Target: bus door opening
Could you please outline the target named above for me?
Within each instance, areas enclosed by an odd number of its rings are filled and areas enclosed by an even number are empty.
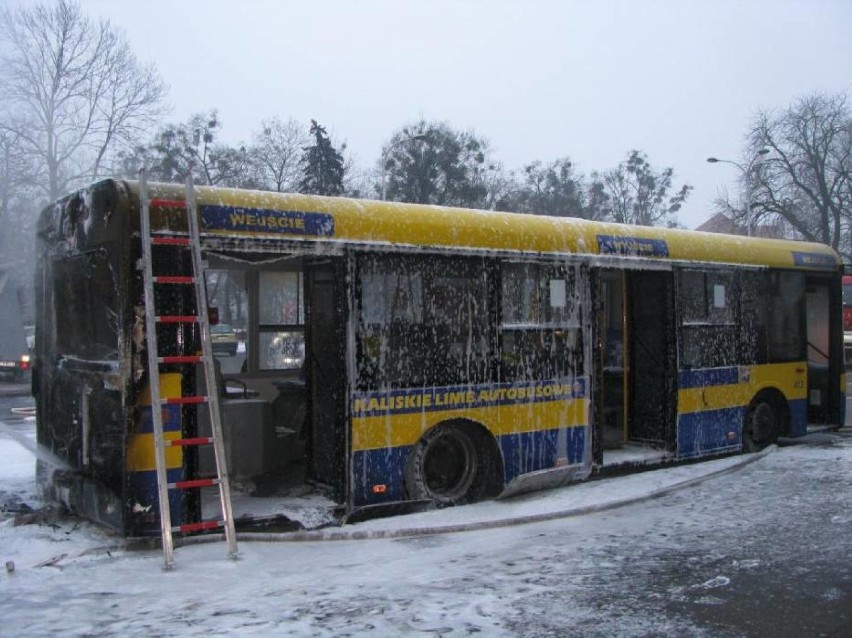
[[[602,301],[601,332],[601,436],[604,450],[620,448],[630,443],[637,443],[656,450],[669,449],[674,443],[674,401],[676,366],[675,362],[673,281],[671,272],[641,271],[602,271],[600,282],[600,292]],[[630,461],[605,453],[604,463]]]
[[[843,368],[843,354],[841,344],[842,326],[839,313],[832,312],[832,308],[840,307],[839,290],[835,290],[830,281],[817,277],[807,277],[806,282],[806,320],[808,379],[808,422],[816,424],[840,423],[840,375]]]
[[[307,472],[309,480],[331,488],[337,501],[343,500],[346,491],[345,478],[347,474],[347,447],[345,422],[346,370],[346,317],[345,265],[342,260],[329,260],[308,265],[305,274],[307,308],[306,327],[306,364],[305,368],[308,404],[307,409],[306,453],[308,465]]]
[[[627,427],[628,440],[650,444],[656,447],[672,447],[674,443],[674,427],[676,379],[675,330],[673,287],[673,276],[671,272],[640,271],[626,271],[625,276],[628,353],[629,358],[627,387],[628,391]]]
[[[619,448],[627,442],[625,391],[625,364],[627,360],[626,325],[626,316],[624,310],[624,290],[625,280],[623,271],[601,271],[599,285],[600,312],[599,316],[600,352],[600,370],[599,374],[601,438],[602,448],[607,449]]]

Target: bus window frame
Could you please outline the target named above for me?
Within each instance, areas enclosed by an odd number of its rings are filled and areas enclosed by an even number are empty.
[[[578,377],[585,376],[587,364],[584,351],[582,288],[583,276],[582,264],[563,260],[501,260],[498,275],[499,299],[497,305],[499,316],[499,323],[496,331],[498,340],[499,378],[501,382],[521,383],[551,378]],[[536,285],[529,290],[536,293],[536,299],[522,298],[520,306],[516,304],[514,308],[529,308],[528,316],[521,316],[522,321],[506,321],[507,274],[522,272],[527,281],[523,287],[527,289],[531,276]],[[561,321],[551,321],[554,308],[548,301],[553,293],[553,280],[570,283],[570,292],[565,291],[568,319]],[[552,351],[559,348],[565,349],[571,358],[570,366],[559,371],[551,364],[557,357],[537,356],[548,350]],[[532,315],[539,316],[537,322]],[[569,365],[563,360],[562,366]]]

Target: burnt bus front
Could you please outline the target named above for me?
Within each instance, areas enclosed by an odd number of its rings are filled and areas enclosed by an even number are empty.
[[[144,345],[144,305],[139,260],[138,200],[125,182],[108,179],[62,199],[45,209],[39,219],[37,238],[36,301],[36,334],[33,373],[33,391],[37,407],[37,441],[42,451],[37,467],[37,482],[45,498],[56,502],[85,517],[129,535],[144,534],[158,529],[155,473]],[[192,372],[183,376],[167,370],[161,379],[162,392],[178,393],[181,382],[194,383]],[[167,454],[170,481],[183,473],[183,458],[179,451]],[[183,415],[178,411],[164,415],[164,428],[180,432]],[[164,341],[182,341],[190,348],[196,336],[191,332],[178,335],[164,335]],[[178,293],[171,303],[181,311],[186,307],[185,293]],[[176,271],[186,267],[179,259],[169,260]],[[180,521],[181,502],[171,504]]]

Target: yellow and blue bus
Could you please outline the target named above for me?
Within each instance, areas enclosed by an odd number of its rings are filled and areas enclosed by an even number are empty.
[[[340,513],[407,503],[458,504],[578,480],[610,468],[671,462],[758,450],[783,437],[802,436],[813,425],[840,427],[845,407],[840,258],[828,247],[816,244],[600,223],[578,219],[198,186],[196,193],[209,302],[228,342],[217,349],[223,424],[232,483],[259,499],[280,495],[295,481],[320,488]],[[46,492],[87,516],[132,534],[156,528],[156,492],[145,352],[143,287],[140,273],[139,184],[109,179],[70,195],[44,210],[38,226],[38,320],[33,385],[38,408],[38,441],[63,461],[63,468],[39,471]],[[153,228],[186,231],[185,187],[152,183],[149,188]],[[190,354],[200,350],[197,327],[163,325],[157,341],[172,348],[160,354]],[[168,456],[169,476],[194,478],[210,470],[210,459],[189,450]],[[209,426],[186,405],[168,415],[166,437],[193,437]],[[204,376],[178,364],[162,373],[164,392],[192,394]],[[169,246],[156,246],[155,272],[180,275],[189,268],[188,259]],[[164,313],[189,314],[193,298],[175,291]],[[202,505],[187,497],[179,506],[186,521],[197,518]]]

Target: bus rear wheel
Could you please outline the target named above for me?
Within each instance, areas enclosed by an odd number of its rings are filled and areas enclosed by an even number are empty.
[[[477,492],[483,451],[476,444],[475,436],[461,424],[445,423],[435,427],[425,434],[411,452],[405,467],[405,480],[410,498],[430,500],[440,506],[453,505],[473,500]]]
[[[766,398],[762,398],[753,403],[750,407],[744,424],[742,440],[743,451],[748,453],[760,451],[777,440],[781,421],[780,412],[774,402]]]

